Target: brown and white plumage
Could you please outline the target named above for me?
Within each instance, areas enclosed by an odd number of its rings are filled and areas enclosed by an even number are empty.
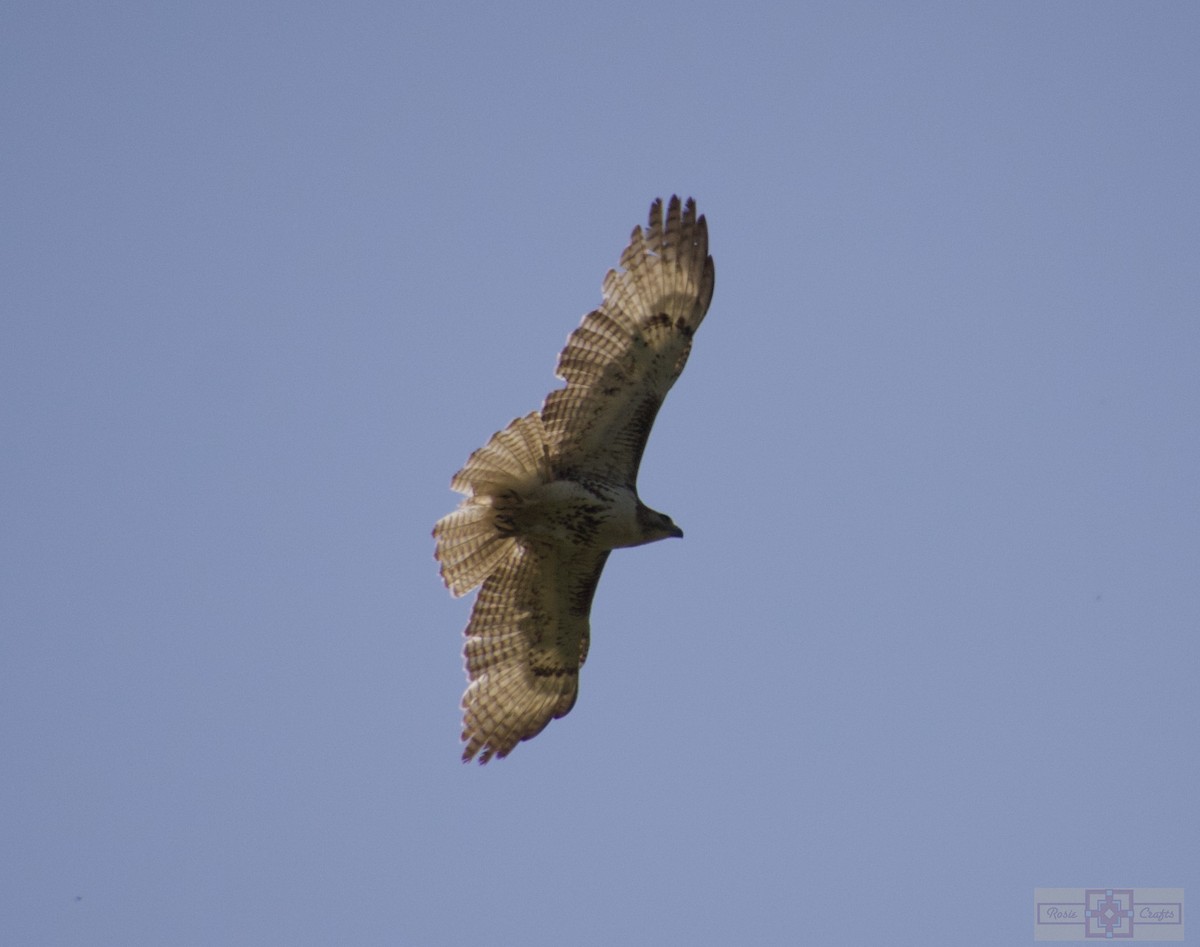
[[[569,337],[555,373],[568,384],[550,393],[540,411],[517,419],[474,452],[450,484],[467,498],[433,528],[443,580],[457,596],[482,583],[466,632],[465,659],[470,683],[463,697],[465,759],[502,757],[573,707],[578,691],[578,672],[588,654],[590,605],[610,550],[683,534],[668,517],[646,507],[636,495],[636,476],[648,436],[661,403],[687,361],[693,335],[706,314],[714,287],[714,266],[708,253],[706,219],[697,216],[694,202],[671,197],[664,220],[662,200],[651,205],[648,228],[635,227],[618,269],[609,271],[603,283],[603,301]]]

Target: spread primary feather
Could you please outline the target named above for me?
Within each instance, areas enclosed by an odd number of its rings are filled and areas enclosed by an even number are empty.
[[[589,648],[589,608],[610,550],[683,535],[670,518],[645,506],[637,496],[636,477],[648,435],[663,399],[685,366],[693,337],[708,308],[714,287],[714,266],[708,253],[706,218],[697,216],[694,201],[671,197],[664,220],[662,200],[652,203],[647,229],[636,227],[616,269],[609,271],[603,283],[603,301],[569,337],[555,372],[567,385],[548,394],[541,410],[517,419],[474,452],[450,484],[467,498],[434,527],[437,557],[446,586],[458,597],[481,585],[466,632],[465,661],[469,684],[462,700],[464,760],[500,758],[572,709],[578,692],[578,675]]]

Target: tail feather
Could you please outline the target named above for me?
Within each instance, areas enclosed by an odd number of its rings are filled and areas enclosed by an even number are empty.
[[[451,482],[452,488],[468,496],[458,508],[437,522],[432,533],[437,541],[435,557],[440,563],[443,580],[454,596],[461,596],[483,582],[497,567],[514,547],[510,515],[532,489],[550,479],[545,436],[540,414],[535,412],[514,421],[504,430],[494,435],[485,446],[475,451]]]
[[[472,499],[437,523],[434,533],[437,543],[436,558],[441,562],[441,574],[447,586],[455,596],[462,596],[485,580],[510,551],[513,541],[496,530],[491,506],[481,500]]]

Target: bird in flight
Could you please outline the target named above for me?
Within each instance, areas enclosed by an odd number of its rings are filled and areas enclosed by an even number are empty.
[[[466,496],[457,509],[438,521],[433,531],[442,578],[453,595],[460,596],[481,585],[465,634],[464,656],[469,683],[462,699],[464,760],[501,758],[572,709],[578,694],[578,676],[589,649],[589,613],[599,578],[611,550],[684,535],[669,517],[641,503],[635,482],[648,435],[662,402],[686,364],[694,334],[708,310],[714,287],[714,265],[708,250],[706,219],[697,215],[694,201],[671,197],[665,213],[661,199],[651,204],[648,228],[636,227],[616,269],[606,273],[601,306],[584,317],[559,356],[556,375],[567,383],[547,396],[541,409],[515,420],[472,454],[450,486]]]

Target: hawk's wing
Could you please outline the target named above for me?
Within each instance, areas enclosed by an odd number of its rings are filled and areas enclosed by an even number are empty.
[[[707,311],[714,287],[714,265],[708,253],[706,218],[696,216],[695,202],[690,198],[682,209],[678,196],[671,198],[664,222],[661,199],[651,205],[648,229],[635,228],[617,270],[610,270],[603,283],[603,304],[584,318],[561,353],[556,373],[568,383],[548,396],[541,411],[550,446],[550,456],[555,475],[604,479],[633,488],[646,440],[661,403],[686,363],[693,335]]]
[[[470,683],[463,697],[465,762],[479,754],[480,762],[507,755],[520,741],[534,737],[552,720],[569,713],[577,698],[579,669],[588,651],[590,605],[608,553],[585,550],[570,558],[561,547],[553,549],[524,541],[515,541],[507,557],[483,583],[466,630],[465,660]]]

